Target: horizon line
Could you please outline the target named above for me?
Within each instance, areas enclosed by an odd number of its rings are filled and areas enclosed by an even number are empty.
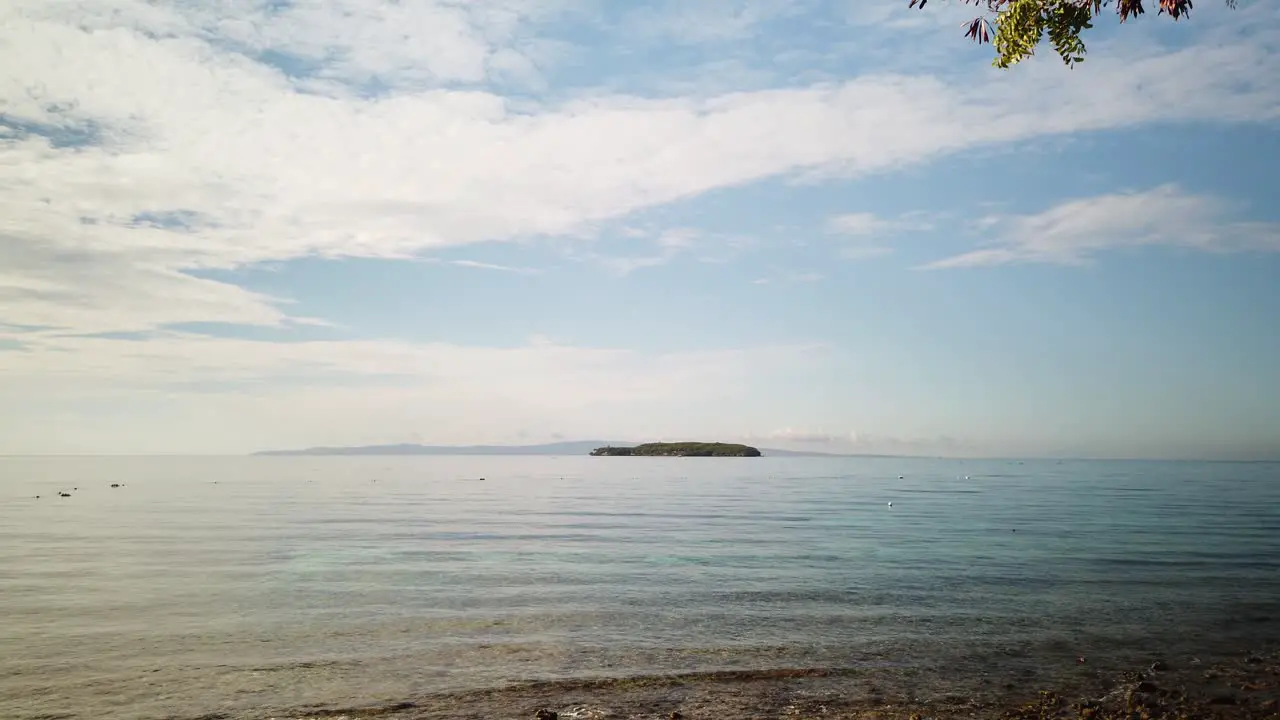
[[[933,460],[964,461],[1152,462],[1259,464],[1280,464],[1280,457],[1268,458],[1226,458],[1114,456],[1023,456],[979,455],[971,456],[924,454],[844,453],[809,453],[781,448],[759,448],[762,453],[772,449],[801,454],[787,459],[812,458]],[[358,455],[326,454],[307,454],[307,450],[345,448],[380,447],[376,446],[318,446],[301,450],[202,453],[196,452],[130,452],[112,453],[96,452],[76,453],[72,452],[54,453],[0,453],[0,458],[191,458],[308,457],[487,457],[470,453],[425,455],[409,455],[394,453]],[[512,453],[505,455],[494,455],[488,457],[590,457],[576,454],[557,455]],[[537,445],[461,445],[457,446],[426,446],[439,448],[496,447],[536,447]],[[415,443],[394,443],[389,445],[422,445]]]

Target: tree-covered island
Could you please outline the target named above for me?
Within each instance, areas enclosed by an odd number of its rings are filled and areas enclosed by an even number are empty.
[[[617,447],[609,446],[597,448],[590,453],[591,456],[650,456],[673,457],[761,457],[760,449],[746,445],[725,443],[681,442],[679,443],[646,443],[631,447]]]

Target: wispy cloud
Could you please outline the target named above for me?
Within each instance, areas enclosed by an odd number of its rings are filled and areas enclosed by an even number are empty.
[[[21,334],[21,347],[6,354],[0,384],[0,403],[26,411],[0,415],[0,452],[24,447],[48,452],[99,451],[125,447],[142,451],[211,448],[234,451],[259,447],[264,436],[283,444],[312,444],[320,437],[339,444],[386,439],[386,432],[428,431],[436,442],[463,441],[477,437],[508,438],[522,428],[541,426],[553,416],[561,430],[583,438],[601,432],[644,433],[630,418],[643,411],[673,417],[686,402],[729,404],[748,401],[753,380],[790,375],[823,360],[812,345],[774,346],[710,352],[642,353],[621,349],[565,346],[540,337],[517,347],[467,347],[454,344],[359,341],[277,343],[211,338],[169,331],[142,341],[36,333]],[[105,403],[135,419],[118,431],[82,414],[62,412],[61,408]],[[57,422],[60,433],[40,429]],[[173,423],[162,419],[175,412]]]
[[[839,256],[848,260],[867,260],[888,255],[894,252],[894,248],[883,245],[867,243],[844,246],[839,252]]]
[[[980,443],[944,435],[915,437],[864,433],[856,431],[830,431],[785,427],[765,432],[748,432],[743,437],[743,442],[801,450],[807,450],[831,453],[883,454],[913,456],[947,455],[956,456],[989,456],[990,448]]]
[[[928,213],[919,212],[906,214],[896,217],[882,217],[873,213],[859,212],[836,215],[829,219],[827,225],[828,231],[833,233],[858,237],[895,234],[903,232],[932,230],[935,226],[935,219]]]
[[[753,280],[752,283],[758,285],[777,285],[814,283],[822,281],[825,277],[821,274],[816,272],[799,272],[786,274],[776,277],[763,277]]]
[[[862,212],[839,215],[831,218],[828,222],[829,231],[845,235],[856,236],[868,236],[890,232],[896,229],[896,222],[879,217],[873,213]]]
[[[657,237],[655,242],[660,248],[673,251],[683,250],[692,246],[701,234],[697,231],[690,228],[675,228],[664,231]]]
[[[542,270],[535,268],[519,267],[490,263],[468,260],[452,260],[448,263],[455,266],[519,274],[538,274]]]
[[[987,216],[979,225],[994,237],[986,247],[928,264],[928,268],[947,268],[1024,263],[1081,264],[1110,249],[1141,247],[1166,247],[1208,252],[1280,252],[1280,223],[1240,221],[1237,206],[1219,198],[1189,194],[1174,185],[1164,185],[1146,191],[1106,195],[1067,201],[1035,215]]]
[[[753,440],[766,440],[781,441],[789,443],[811,444],[855,443],[858,439],[858,434],[853,431],[838,433],[834,433],[787,427],[759,434],[749,434],[747,438]]]
[[[590,256],[598,263],[616,276],[623,277],[641,269],[662,266],[695,248],[702,237],[701,233],[693,229],[680,227],[659,231],[648,241],[653,247],[652,252],[636,255],[611,255],[594,253]],[[624,228],[621,234],[633,240],[642,239],[652,233],[638,228]]]
[[[854,243],[845,245],[839,254],[846,259],[859,260],[877,257],[892,253],[894,248],[884,241],[895,235],[910,232],[925,231],[933,229],[935,225],[933,218],[925,213],[913,213],[891,218],[883,217],[867,212],[859,212],[838,215],[830,218],[827,223],[827,232],[852,239]]]
[[[624,277],[638,270],[662,266],[669,262],[675,256],[674,252],[642,256],[608,256],[599,258],[598,262],[611,273],[619,277]]]

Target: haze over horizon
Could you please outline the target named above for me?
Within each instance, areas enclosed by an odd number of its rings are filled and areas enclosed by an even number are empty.
[[[966,42],[959,27],[974,7],[800,0],[602,3],[587,0],[162,2],[9,0],[0,14],[0,264],[0,430],[0,454],[242,454],[260,450],[403,443],[523,445],[593,437],[715,440],[814,452],[999,457],[1280,458],[1280,52],[1280,11],[1271,2],[1201,3],[1187,22],[1148,15],[1120,26],[1109,18],[1088,35],[1089,59],[1072,71],[1049,52],[1005,72],[990,68],[991,49]]]

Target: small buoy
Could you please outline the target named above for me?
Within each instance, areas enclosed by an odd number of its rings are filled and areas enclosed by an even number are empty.
[[[887,503],[888,507],[892,507],[893,505],[893,503],[891,501]]]

